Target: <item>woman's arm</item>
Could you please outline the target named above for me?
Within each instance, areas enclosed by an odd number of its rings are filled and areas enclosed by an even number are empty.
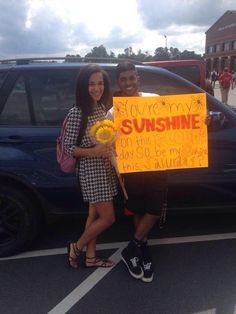
[[[67,121],[65,132],[64,143],[64,149],[66,154],[72,156],[77,143],[78,134],[79,134],[80,125],[81,117],[81,113],[77,108],[73,108],[71,111],[71,112]]]
[[[76,157],[87,156],[106,157],[110,157],[112,152],[112,150],[111,146],[107,145],[99,144],[89,148],[84,148],[77,146],[77,140],[79,132],[81,121],[81,113],[80,111],[75,109],[71,113],[68,120],[65,132],[64,147],[66,155],[67,154]]]
[[[73,152],[73,156],[76,157],[82,157],[80,156],[90,157],[94,156],[95,157],[110,157],[112,153],[112,148],[110,145],[98,144],[93,147],[89,148],[82,148],[78,146],[75,147]]]

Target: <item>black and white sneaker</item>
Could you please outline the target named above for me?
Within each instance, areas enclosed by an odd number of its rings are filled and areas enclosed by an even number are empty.
[[[122,259],[126,266],[131,276],[136,279],[139,279],[143,277],[143,271],[141,266],[140,265],[140,257],[129,249],[129,247],[126,247],[126,248],[122,250],[121,255]]]
[[[147,245],[147,241],[140,246],[142,256],[141,261],[141,267],[143,271],[144,274],[142,278],[141,278],[143,282],[152,282],[153,280],[154,275],[153,268],[149,248]]]
[[[152,263],[149,259],[149,261],[144,261],[143,259],[141,266],[141,267],[143,271],[143,277],[141,278],[143,282],[152,282],[153,280],[154,275]]]

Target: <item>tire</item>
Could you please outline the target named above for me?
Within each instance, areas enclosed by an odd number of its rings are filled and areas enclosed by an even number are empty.
[[[2,185],[0,188],[0,256],[8,256],[19,252],[27,248],[34,238],[38,230],[39,224],[39,217],[38,212],[36,207],[27,195],[27,194],[16,188],[9,185],[4,187]]]

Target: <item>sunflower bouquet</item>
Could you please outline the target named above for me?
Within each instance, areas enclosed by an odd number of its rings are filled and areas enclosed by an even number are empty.
[[[117,130],[114,124],[111,120],[105,119],[103,120],[98,120],[90,129],[90,134],[96,141],[96,142],[104,144],[110,144],[114,143],[117,135]]]
[[[94,138],[97,143],[100,143],[105,145],[108,144],[112,145],[115,141],[117,136],[117,130],[113,122],[114,121],[112,121],[108,119],[103,119],[105,120],[99,120],[91,127],[89,131],[90,135]],[[128,198],[128,196],[122,179],[119,171],[118,168],[115,151],[113,150],[112,149],[111,163],[115,169],[118,179],[123,191],[126,201]]]

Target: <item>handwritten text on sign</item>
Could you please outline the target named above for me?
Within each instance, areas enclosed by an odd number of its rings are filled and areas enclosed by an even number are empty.
[[[135,97],[113,97],[115,123],[118,129],[118,137],[116,144],[118,166],[121,173],[149,171],[156,171],[170,169],[208,167],[207,128],[205,124],[206,114],[206,98],[205,94],[187,94],[183,95]]]

